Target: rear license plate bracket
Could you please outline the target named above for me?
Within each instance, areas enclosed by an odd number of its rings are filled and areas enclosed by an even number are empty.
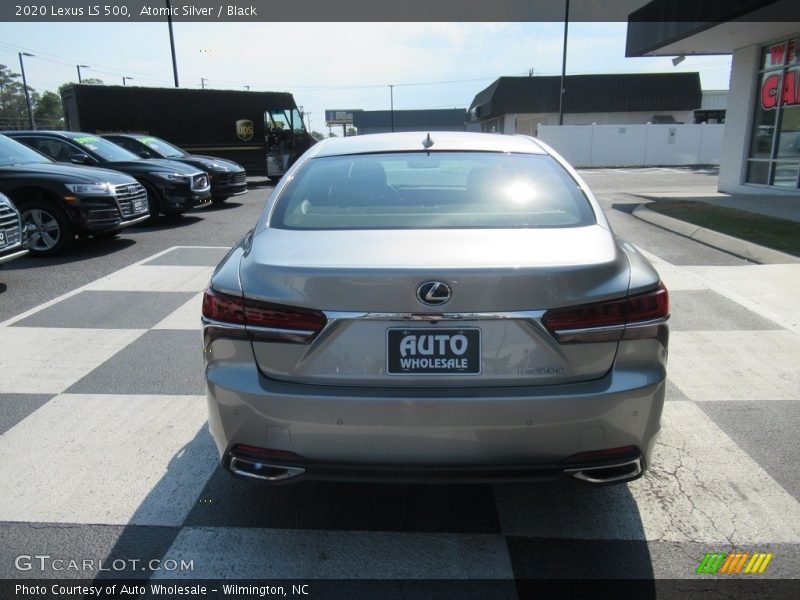
[[[387,373],[393,375],[479,375],[481,371],[481,330],[477,328],[440,328],[391,328],[386,330],[386,349]]]

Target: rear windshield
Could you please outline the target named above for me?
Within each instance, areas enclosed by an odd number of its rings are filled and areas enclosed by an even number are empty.
[[[588,200],[564,168],[550,156],[491,152],[407,153],[333,156],[312,159],[299,170],[278,199],[270,221],[270,227],[289,229],[367,229],[504,228],[548,228],[584,226],[595,223],[596,219]]]

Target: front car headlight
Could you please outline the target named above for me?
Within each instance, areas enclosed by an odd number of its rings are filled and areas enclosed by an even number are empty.
[[[191,176],[185,175],[179,173],[169,172],[151,172],[150,174],[171,182],[191,182]]]
[[[108,183],[96,183],[92,184],[76,183],[72,184],[68,183],[64,185],[69,191],[75,194],[88,194],[107,195],[111,195],[113,192],[112,186]]]

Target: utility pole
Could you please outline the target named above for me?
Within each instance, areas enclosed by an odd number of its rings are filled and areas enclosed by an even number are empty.
[[[205,89],[205,78],[202,78],[201,76],[201,89]]]
[[[126,81],[128,80],[132,80],[134,79],[133,77],[123,76],[122,78],[124,87],[126,85]]]
[[[82,65],[78,64],[80,65],[76,65],[77,69],[78,81],[79,84],[82,83],[81,70],[81,68],[89,68],[89,66],[87,65]]]
[[[175,88],[179,87],[178,73],[177,66],[176,55],[172,22],[172,9],[170,0],[166,0],[168,26],[170,41],[171,53]]]
[[[563,125],[563,100],[565,89],[565,75],[566,69],[567,47],[568,26],[569,16],[569,0],[565,0],[566,4],[565,12],[564,27],[563,52],[562,59],[562,71],[560,83],[559,104],[559,125]]]
[[[31,57],[35,56],[25,52],[18,52],[19,60],[23,82],[23,86],[25,94],[29,123],[30,129],[35,129],[31,105],[30,96],[27,84],[23,61],[23,56]]]
[[[394,128],[393,99],[393,89],[394,85],[390,84],[389,86],[390,90],[390,122],[391,132],[394,132]]]

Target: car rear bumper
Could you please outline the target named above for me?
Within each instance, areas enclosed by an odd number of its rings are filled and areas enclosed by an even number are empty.
[[[618,364],[603,378],[579,384],[491,388],[367,388],[305,385],[280,382],[265,378],[253,363],[248,341],[216,339],[206,351],[206,370],[210,429],[226,467],[230,468],[234,445],[240,444],[273,450],[289,459],[261,461],[272,466],[303,469],[298,475],[323,479],[456,480],[550,479],[563,476],[566,470],[593,466],[597,461],[576,465],[568,461],[576,454],[621,447],[635,447],[639,455],[622,457],[629,461],[641,457],[640,469],[647,467],[659,428],[665,389],[665,370],[660,363]]]

